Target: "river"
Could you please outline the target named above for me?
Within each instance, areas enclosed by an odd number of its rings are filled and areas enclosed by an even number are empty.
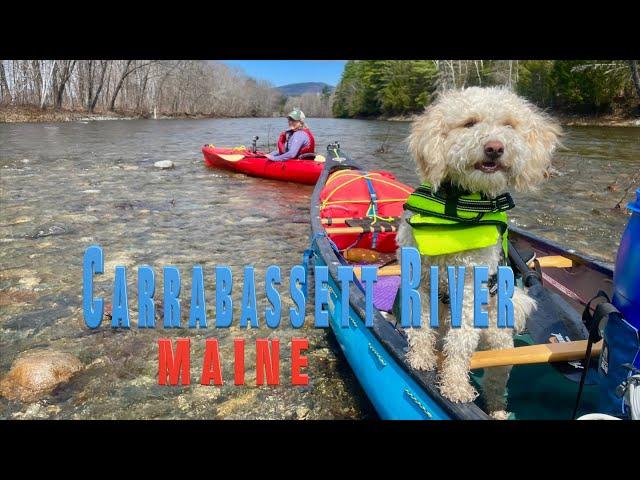
[[[280,265],[285,277],[308,245],[308,208],[312,187],[253,178],[204,168],[200,146],[206,143],[230,146],[249,145],[252,135],[259,135],[258,146],[265,151],[285,125],[282,119],[224,119],[216,120],[144,120],[0,125],[0,376],[8,371],[19,352],[45,346],[73,353],[88,367],[53,395],[32,406],[0,398],[0,418],[106,418],[355,419],[376,417],[329,331],[313,329],[313,310],[309,306],[303,331],[290,328],[241,330],[236,321],[230,329],[177,330],[112,330],[107,323],[95,330],[85,328],[82,316],[82,256],[88,245],[99,244],[105,252],[105,275],[96,277],[95,292],[111,304],[114,265],[126,265],[132,320],[137,321],[136,268],[147,263],[160,279],[162,266],[177,265],[183,279],[183,324],[188,317],[192,266],[203,265],[208,309],[214,307],[214,266],[229,265],[239,284],[232,295],[237,305],[241,299],[243,266],[255,265],[259,312],[268,305],[264,293],[264,272],[270,264]],[[557,173],[536,193],[514,195],[517,207],[509,213],[514,224],[610,264],[615,260],[617,244],[628,218],[623,209],[612,209],[622,197],[632,175],[640,170],[640,128],[566,127],[563,148],[556,154]],[[331,141],[337,141],[363,167],[389,169],[402,181],[415,186],[417,182],[404,142],[409,130],[409,123],[359,120],[310,119],[319,152]],[[290,387],[287,373],[278,387],[255,387],[255,351],[249,347],[257,336],[281,339],[282,373],[290,370],[289,340],[294,337],[309,338],[309,386]],[[157,337],[190,337],[194,379],[191,386],[172,388],[157,385]],[[220,387],[203,387],[197,382],[206,338],[219,338],[225,384]],[[233,386],[233,337],[246,337],[247,386]],[[152,165],[159,160],[173,160],[175,169],[159,170]],[[282,295],[284,313],[293,304],[287,295]],[[384,142],[386,153],[375,153]]]

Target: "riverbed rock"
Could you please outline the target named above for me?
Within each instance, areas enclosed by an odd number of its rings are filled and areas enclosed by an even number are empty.
[[[33,289],[33,288],[41,283],[41,279],[39,277],[35,276],[26,276],[21,278],[20,278],[18,282],[20,286],[29,289]]]
[[[34,218],[33,217],[25,216],[21,216],[14,219],[8,223],[1,225],[4,226],[11,226],[23,223],[31,222]]]
[[[25,402],[34,402],[49,394],[57,387],[69,381],[73,375],[83,369],[83,364],[76,357],[71,354],[50,349],[38,349],[25,352],[16,359],[9,372],[0,382],[0,395],[11,400],[19,400]]]
[[[154,167],[162,169],[169,169],[174,168],[174,164],[172,161],[168,160],[164,160],[162,161],[158,161],[154,163]]]
[[[240,221],[237,222],[238,225],[247,225],[264,223],[268,221],[270,219],[263,217],[253,216],[243,217]]]
[[[51,223],[53,224],[44,225],[36,229],[28,234],[24,238],[35,239],[51,236],[61,235],[73,232],[67,225],[59,223]]]
[[[296,408],[296,413],[297,419],[303,420],[308,418],[310,411],[307,407],[303,406],[300,406]]]

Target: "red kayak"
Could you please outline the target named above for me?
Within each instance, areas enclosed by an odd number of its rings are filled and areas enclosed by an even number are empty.
[[[208,167],[225,169],[257,177],[287,181],[311,185],[315,185],[321,173],[324,163],[324,157],[320,155],[307,159],[292,159],[285,161],[269,161],[262,152],[253,152],[247,149],[217,148],[206,144],[202,149],[205,163]]]

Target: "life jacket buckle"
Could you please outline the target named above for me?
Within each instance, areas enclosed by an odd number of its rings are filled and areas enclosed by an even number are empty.
[[[509,210],[515,207],[515,203],[513,199],[509,193],[504,194],[500,195],[491,201],[494,211],[502,211]]]

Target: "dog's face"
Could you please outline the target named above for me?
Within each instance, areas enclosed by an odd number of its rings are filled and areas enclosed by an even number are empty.
[[[421,181],[428,181],[436,189],[445,179],[467,190],[494,196],[512,187],[520,191],[533,189],[543,180],[550,165],[552,154],[559,142],[560,127],[528,102],[504,88],[483,88],[474,87],[463,90],[450,91],[440,96],[412,125],[412,132],[409,138],[409,149],[416,160]]]

